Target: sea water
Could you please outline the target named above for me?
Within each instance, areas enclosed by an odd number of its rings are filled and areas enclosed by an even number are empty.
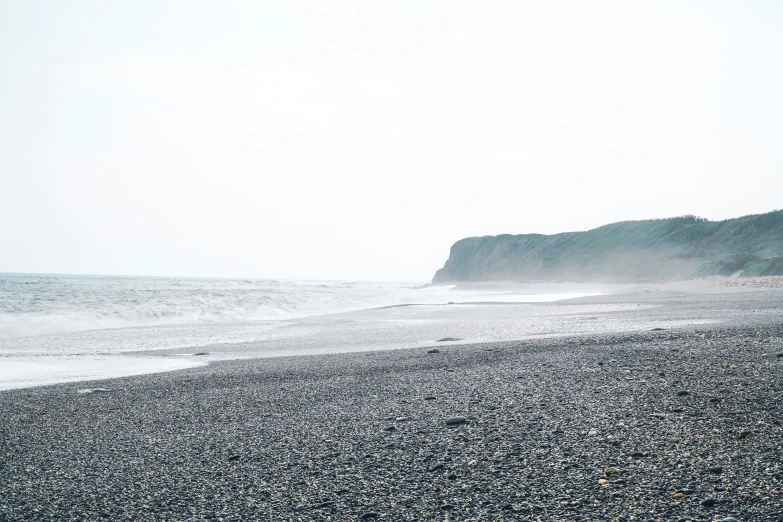
[[[209,359],[336,351],[410,346],[429,343],[445,319],[432,314],[450,303],[509,302],[543,302],[597,293],[593,291],[550,291],[533,293],[527,290],[499,288],[463,288],[394,282],[320,281],[17,274],[0,274],[0,389],[173,370],[202,364]],[[211,358],[192,357],[204,347],[221,347],[210,349]],[[410,304],[421,305],[403,310],[384,308]],[[515,331],[508,335],[519,335],[525,332]]]

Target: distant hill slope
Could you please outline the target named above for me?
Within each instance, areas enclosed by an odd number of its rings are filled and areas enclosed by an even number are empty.
[[[639,282],[713,275],[730,275],[743,269],[743,275],[783,275],[783,209],[773,212],[714,222],[692,216],[655,220],[614,223],[584,232],[574,232],[551,235],[532,234],[488,236],[462,239],[453,245],[444,267],[436,272],[432,283],[480,281],[572,281]]]

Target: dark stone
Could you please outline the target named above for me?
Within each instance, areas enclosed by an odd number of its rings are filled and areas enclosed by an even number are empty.
[[[715,474],[719,474],[723,472],[723,468],[720,466],[711,466],[713,467],[709,467],[708,470],[709,472]]]
[[[424,400],[434,400],[437,398],[434,396],[428,396],[424,397]]]
[[[666,330],[664,328],[656,327],[657,328],[652,328],[651,331],[662,331]]]
[[[317,509],[334,506],[336,502],[332,501],[327,501],[321,503],[314,507]]]
[[[459,477],[455,474],[451,474],[447,477],[448,479],[449,480],[455,480]]]
[[[445,505],[441,505],[440,509],[443,511],[447,511],[452,510],[456,507],[455,506],[451,504],[443,504]]]
[[[204,356],[209,355],[209,352],[198,352],[193,354],[195,356]]]
[[[462,424],[466,422],[466,419],[463,417],[450,417],[452,418],[447,418],[445,422],[447,426],[453,426]]]
[[[439,471],[445,469],[445,465],[441,463],[439,463],[429,469],[430,472]]]
[[[391,425],[384,428],[384,431],[388,432],[395,431],[396,429],[396,427],[392,425]]]
[[[630,455],[633,458],[641,458],[645,457],[645,454],[641,452],[635,452]]]
[[[229,456],[227,460],[230,462],[234,462],[240,460],[240,456],[238,455],[231,455],[233,456]]]
[[[426,352],[429,354],[436,354],[441,352],[438,349],[434,348],[431,349]]]
[[[381,516],[380,515],[380,514],[376,512],[366,512],[360,516],[360,520],[364,520],[375,519]]]
[[[750,436],[752,433],[752,431],[746,430],[741,432],[740,432],[737,437],[738,439],[743,440]]]
[[[690,392],[685,390],[680,390],[682,391],[678,391],[677,394],[679,396],[686,396],[690,395]]]
[[[706,498],[700,502],[700,505],[704,507],[713,507],[717,504],[716,503],[715,499],[711,498]]]

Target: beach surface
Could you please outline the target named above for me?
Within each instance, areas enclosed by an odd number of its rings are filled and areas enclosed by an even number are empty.
[[[783,521],[783,329],[781,292],[769,290],[723,294],[685,294],[663,290],[655,296],[624,297],[625,301],[653,299],[658,305],[633,312],[646,329],[631,332],[595,333],[473,344],[446,342],[408,349],[231,360],[173,372],[0,392],[0,520],[498,520]]]

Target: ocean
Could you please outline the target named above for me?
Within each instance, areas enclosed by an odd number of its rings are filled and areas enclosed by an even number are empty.
[[[537,304],[600,293],[591,288],[477,287],[435,286],[398,282],[326,281],[17,274],[0,274],[0,389],[114,377],[179,369],[224,359],[412,347],[436,343],[440,337],[458,337],[466,343],[577,331],[600,324],[603,329],[623,328],[614,319],[595,322],[601,314],[619,310],[624,305],[577,305],[554,309]]]

